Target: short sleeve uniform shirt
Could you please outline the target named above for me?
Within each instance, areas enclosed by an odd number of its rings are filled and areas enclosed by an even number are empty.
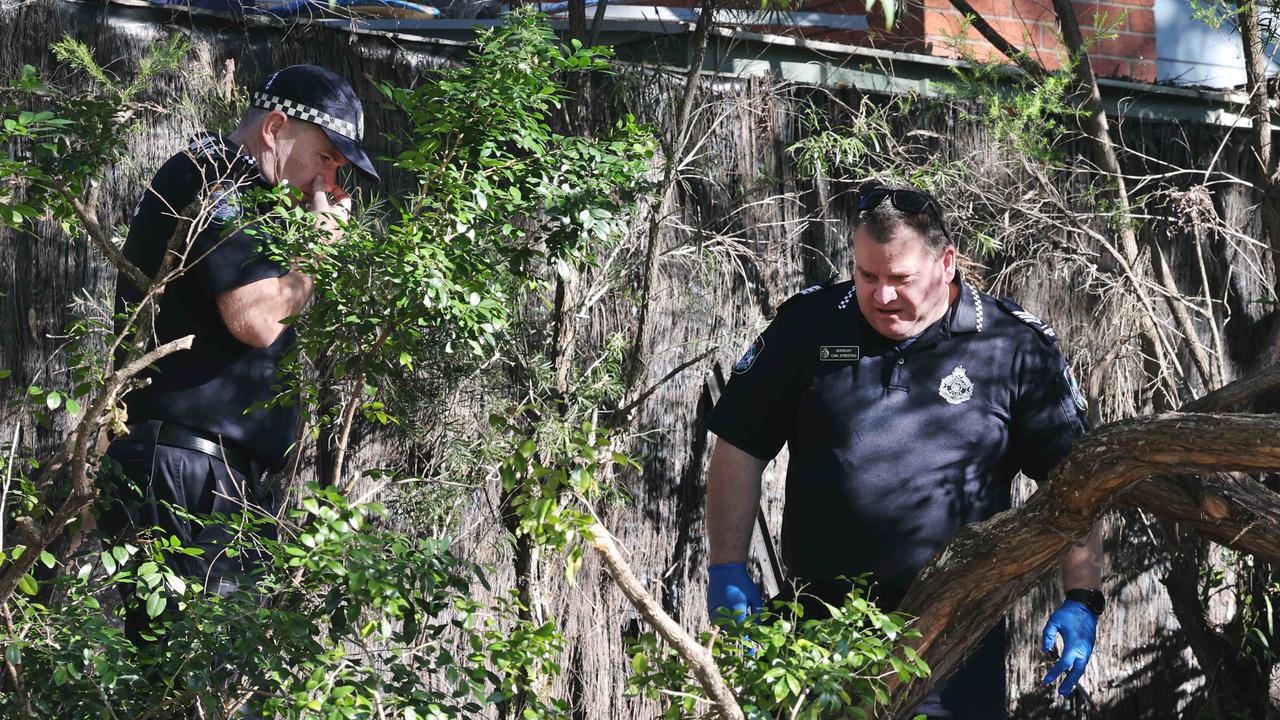
[[[243,154],[219,135],[201,135],[159,169],[138,205],[122,252],[150,278],[158,271],[168,241],[175,231],[190,232],[179,220],[195,208],[203,208],[204,221],[196,223],[189,245],[184,241],[177,246],[186,253],[186,270],[165,288],[155,329],[159,343],[194,334],[192,349],[168,355],[143,376],[151,378],[150,386],[133,391],[125,398],[131,422],[152,419],[174,422],[221,436],[245,446],[260,462],[279,467],[295,436],[297,421],[297,407],[251,408],[275,396],[281,384],[276,365],[296,339],[294,329],[287,329],[269,348],[254,348],[238,341],[227,328],[215,304],[218,294],[264,279],[284,276],[289,270],[259,252],[260,238],[239,230],[251,213],[241,206],[243,190],[251,186],[267,187],[252,157]],[[142,294],[122,276],[118,282],[116,308],[119,313],[139,302]]]
[[[785,443],[790,449],[782,537],[784,558],[791,578],[822,581],[872,572],[882,606],[896,607],[916,573],[967,523],[983,520],[1009,507],[1011,482],[1018,471],[1042,480],[1087,428],[1084,400],[1071,377],[1052,330],[1009,301],[993,299],[957,277],[959,295],[946,315],[916,338],[896,343],[877,334],[860,314],[852,282],[814,290],[790,300],[738,364],[711,417],[709,428],[725,441],[761,459],[772,459]]]

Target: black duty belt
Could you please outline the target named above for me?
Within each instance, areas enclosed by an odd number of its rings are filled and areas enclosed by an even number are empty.
[[[217,435],[181,425],[162,421],[157,437],[156,444],[190,450],[202,453],[223,461],[232,469],[247,477],[251,475],[252,459],[248,453],[236,444],[221,438]]]

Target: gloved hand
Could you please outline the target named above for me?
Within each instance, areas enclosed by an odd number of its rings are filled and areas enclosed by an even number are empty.
[[[1057,692],[1064,697],[1069,697],[1084,672],[1093,650],[1096,637],[1096,616],[1083,603],[1073,600],[1067,600],[1049,618],[1043,632],[1043,650],[1046,654],[1053,649],[1057,636],[1061,634],[1063,641],[1063,649],[1059,660],[1044,678],[1044,684],[1052,684],[1056,678],[1064,672],[1068,672]]]
[[[729,608],[735,617],[740,621],[750,614],[762,608],[763,603],[759,589],[748,575],[745,563],[726,563],[708,566],[709,578],[707,593],[707,605],[709,617],[714,621],[720,617],[719,608]]]

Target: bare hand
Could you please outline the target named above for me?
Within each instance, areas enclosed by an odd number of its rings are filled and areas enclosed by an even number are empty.
[[[336,188],[331,199],[326,190],[327,185],[322,175],[317,175],[313,182],[313,192],[311,205],[309,209],[314,213],[316,225],[319,229],[327,232],[329,236],[329,243],[337,242],[343,236],[343,226],[350,218],[352,203],[350,196],[340,187]]]

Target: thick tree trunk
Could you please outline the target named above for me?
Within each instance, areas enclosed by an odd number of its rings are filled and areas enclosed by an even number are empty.
[[[1280,469],[1280,419],[1269,416],[1172,413],[1123,421],[1100,428],[1084,438],[1024,507],[966,527],[917,577],[902,604],[903,611],[918,617],[916,627],[923,635],[913,645],[934,670],[930,677],[895,688],[891,716],[902,717],[921,701],[931,685],[949,676],[975,643],[1002,617],[1006,609],[1061,558],[1071,543],[1080,541],[1119,493],[1150,476],[1174,473],[1229,471],[1266,472]]]
[[[1266,74],[1268,59],[1261,29],[1257,0],[1239,0],[1237,15],[1245,61],[1246,85],[1248,92],[1248,113],[1252,126],[1251,136],[1255,163],[1255,183],[1262,198],[1260,209],[1263,229],[1273,253],[1280,250],[1280,213],[1277,207],[1275,168],[1273,156],[1270,99]],[[1280,288],[1280,261],[1273,264],[1273,283]]]

